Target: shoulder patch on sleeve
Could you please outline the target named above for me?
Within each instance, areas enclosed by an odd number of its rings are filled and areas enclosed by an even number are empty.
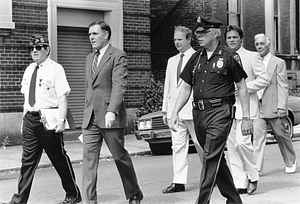
[[[238,54],[234,54],[233,57],[234,60],[238,62],[238,63],[242,68],[242,63],[239,55]]]

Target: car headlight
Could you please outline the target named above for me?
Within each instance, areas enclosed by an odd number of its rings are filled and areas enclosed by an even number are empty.
[[[152,127],[152,121],[150,120],[142,120],[144,121],[139,121],[138,125],[138,129],[140,130],[151,129]]]

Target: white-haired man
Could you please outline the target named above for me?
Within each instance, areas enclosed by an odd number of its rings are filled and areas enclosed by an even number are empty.
[[[285,173],[294,173],[296,170],[296,156],[289,133],[287,129],[287,111],[288,89],[287,74],[285,61],[277,57],[270,53],[270,39],[264,34],[257,34],[255,37],[255,46],[257,51],[263,59],[264,64],[271,81],[270,85],[263,90],[257,93],[260,100],[261,111],[261,115],[259,119],[254,120],[254,128],[253,143],[257,160],[257,167],[262,174],[263,168],[263,158],[265,149],[267,130],[267,123],[271,126],[277,141],[284,161],[286,166]]]

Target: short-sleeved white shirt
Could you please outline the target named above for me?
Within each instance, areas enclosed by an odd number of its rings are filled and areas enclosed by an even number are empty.
[[[24,73],[21,85],[21,93],[23,93],[25,98],[24,105],[24,111],[37,111],[44,108],[58,107],[58,100],[62,95],[71,93],[70,87],[66,78],[65,72],[63,67],[49,58],[47,58],[44,62],[40,64],[37,71],[36,90],[35,96],[36,100],[35,104],[31,107],[28,102],[29,98],[29,90],[31,78],[35,68],[37,64],[32,62],[26,69]]]

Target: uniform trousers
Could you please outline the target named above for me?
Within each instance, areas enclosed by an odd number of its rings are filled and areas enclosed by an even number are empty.
[[[63,142],[62,133],[55,133],[55,131],[46,131],[43,125],[40,121],[41,118],[38,112],[32,113],[27,112],[23,117],[22,140],[22,146],[23,150],[22,155],[22,163],[19,180],[18,187],[18,193],[14,194],[11,201],[12,204],[26,204],[28,200],[35,172],[37,168],[44,148],[46,153],[60,177],[62,184],[67,196],[76,197],[81,197],[79,189],[75,181],[75,176],[70,159],[66,153]]]
[[[189,138],[189,134],[190,134],[198,154],[200,161],[200,162],[202,166],[203,151],[197,139],[195,132],[193,120],[179,120],[179,126],[176,128],[177,132],[171,131],[172,137],[172,144],[173,172],[174,174],[173,179],[173,183],[182,184],[186,184],[187,182],[188,166],[188,160]]]
[[[124,140],[125,128],[112,128],[108,129],[100,128],[95,122],[93,116],[87,128],[83,130],[83,171],[82,192],[83,204],[92,204],[97,203],[97,173],[98,169],[100,152],[102,144],[104,139],[112,155],[116,165],[122,181],[124,190],[125,191],[126,199],[129,199],[141,191],[139,187],[136,175],[132,161],[130,155],[124,147]]]
[[[227,199],[226,204],[241,204],[242,201],[235,187],[231,173],[229,168],[226,162],[224,151],[229,132],[232,125],[232,119],[231,115],[232,111],[232,105],[222,105],[224,106],[200,110],[193,109],[193,115],[195,127],[195,131],[199,142],[203,150],[203,165],[200,180],[200,185],[198,201],[195,201],[199,204],[208,204],[216,182],[221,194]]]
[[[233,178],[236,188],[240,188],[244,189],[247,188],[248,183],[248,179],[253,182],[254,181],[258,181],[259,177],[258,170],[256,166],[256,160],[252,143],[251,139],[251,135],[243,136],[241,130],[241,126],[242,120],[234,120],[227,142],[228,158]]]
[[[292,140],[290,137],[287,127],[287,123],[286,118],[282,118],[276,117],[278,118],[264,118],[256,119],[254,125],[254,130],[253,141],[255,152],[257,159],[257,167],[258,165],[260,171],[263,172],[263,158],[265,149],[267,133],[267,124],[269,124],[273,131],[274,135],[276,139],[282,156],[284,161],[285,165],[290,167],[291,166],[295,163],[296,159],[296,155],[293,147]]]

